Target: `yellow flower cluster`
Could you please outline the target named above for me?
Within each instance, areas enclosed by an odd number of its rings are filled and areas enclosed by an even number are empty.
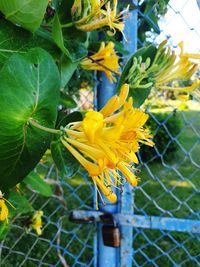
[[[81,164],[88,172],[94,183],[97,191],[101,191],[108,200],[113,203],[118,199],[112,188],[117,187],[123,184],[124,179],[133,186],[137,186],[138,179],[132,171],[132,163],[138,164],[138,160],[136,153],[139,149],[139,144],[142,143],[151,146],[155,145],[151,140],[152,137],[147,129],[142,128],[149,116],[139,109],[133,108],[133,101],[131,97],[126,101],[130,87],[127,84],[123,85],[119,96],[114,95],[99,112],[95,111],[88,111],[85,116],[82,122],[77,122],[69,124],[65,129],[66,135],[61,138],[63,144]],[[123,174],[125,178],[120,175]]]
[[[8,221],[9,211],[7,207],[6,202],[13,208],[15,209],[15,208],[8,200],[4,198],[4,195],[0,189],[0,221],[5,221],[5,219],[8,224]]]
[[[32,218],[32,222],[31,227],[35,230],[38,235],[41,235],[42,233],[42,221],[43,211],[35,211],[35,212]]]
[[[124,26],[123,17],[124,19],[124,13],[128,12],[128,7],[123,11],[118,14],[117,13],[117,7],[118,1],[116,0],[109,1],[103,0],[88,0],[86,5],[85,1],[77,0],[75,0],[75,1],[72,7],[72,13],[73,17],[78,18],[76,17],[81,17],[81,18],[75,21],[75,26],[79,29],[83,31],[87,32],[107,26],[112,30],[107,33],[110,34],[115,34],[116,30],[123,32]]]
[[[163,60],[162,64],[162,68],[160,68],[160,70],[156,72],[154,76],[155,82],[155,87],[158,88],[166,90],[174,90],[184,92],[190,92],[194,89],[199,85],[199,79],[195,78],[191,85],[189,86],[172,86],[174,85],[169,86],[168,84],[175,81],[182,81],[189,80],[194,74],[197,70],[198,68],[198,64],[194,62],[190,59],[190,54],[184,54],[183,47],[183,42],[180,43],[179,46],[181,50],[180,54],[177,57],[174,52],[175,51],[171,51],[170,48],[164,47],[167,41],[164,41],[159,47],[158,51],[153,63],[154,64],[160,65],[159,63],[160,59],[163,55],[164,54],[167,59],[167,61]]]
[[[169,47],[165,46],[167,45],[167,39],[160,44],[158,48],[155,56],[152,62],[151,62],[150,58],[147,58],[144,63],[142,57],[137,58],[133,58],[133,63],[131,67],[127,76],[127,81],[130,85],[131,88],[147,88],[154,87],[158,89],[165,90],[172,90],[175,92],[190,92],[194,90],[199,84],[199,79],[197,78],[194,79],[191,85],[187,86],[180,86],[179,83],[181,81],[187,81],[191,79],[195,73],[198,68],[198,64],[190,58],[198,58],[199,55],[189,54],[183,52],[183,43],[179,44],[181,51],[179,55],[176,55],[174,51]]]
[[[5,202],[4,198],[1,197],[0,200],[0,221],[5,221],[5,219],[8,223],[8,216],[9,212]]]
[[[88,70],[93,70],[106,72],[105,73],[110,82],[112,83],[113,81],[116,82],[116,79],[113,74],[120,74],[119,69],[120,68],[119,63],[118,64],[119,59],[114,49],[115,44],[113,42],[109,42],[106,46],[104,42],[101,42],[101,45],[97,53],[94,54],[89,57],[84,58],[80,63],[82,68]]]

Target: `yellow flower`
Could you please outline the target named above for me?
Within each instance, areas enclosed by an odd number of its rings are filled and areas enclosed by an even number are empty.
[[[32,218],[32,222],[31,227],[35,230],[38,235],[41,235],[42,233],[42,221],[43,211],[35,211],[35,212]]]
[[[184,43],[182,42],[180,42],[179,45],[181,51],[180,56],[180,57],[185,58],[193,59],[198,60],[200,60],[200,54],[188,53],[184,52]]]
[[[15,209],[15,207],[7,200],[2,196],[4,195],[1,190],[0,191],[0,221],[4,221],[6,220],[8,224],[8,219],[9,211],[6,205],[6,202],[13,208]]]
[[[193,91],[193,90],[199,86],[200,82],[198,78],[195,78],[191,85],[183,87],[179,86],[166,86],[164,85],[160,86],[161,89],[166,90],[174,90],[182,92],[188,92],[188,93]]]
[[[118,199],[112,188],[122,186],[125,178],[132,186],[137,186],[138,179],[132,171],[132,163],[138,164],[138,160],[136,153],[139,149],[139,144],[142,143],[151,146],[155,144],[151,141],[152,137],[147,129],[142,128],[149,116],[142,111],[143,110],[133,108],[132,98],[130,98],[126,101],[130,87],[126,84],[123,85],[119,96],[114,95],[99,112],[95,111],[91,111],[87,112],[82,122],[71,123],[65,130],[66,135],[61,138],[63,144],[81,164],[88,172],[94,183],[97,193],[101,191],[110,202],[114,203]],[[124,175],[124,179],[120,173]]]
[[[8,217],[9,213],[8,209],[6,205],[6,201],[14,210],[16,208],[9,202],[11,201],[9,201],[2,196],[4,195],[1,191],[0,189],[0,221],[4,221],[6,220],[8,224]]]
[[[88,5],[81,7],[80,6],[80,2],[79,0],[75,0],[75,2],[72,8],[72,15],[77,15],[76,12],[76,8],[79,7],[78,10],[78,14],[79,16],[81,12],[82,14],[82,18],[76,21],[75,22],[75,26],[79,29],[86,32],[101,28],[105,26],[108,26],[112,32],[107,32],[110,34],[115,34],[116,30],[116,29],[122,32],[124,28],[124,24],[123,19],[125,18],[124,14],[128,11],[129,6],[123,11],[118,14],[117,13],[117,7],[118,1],[116,0],[109,1],[103,0],[102,1],[98,0],[89,0],[89,8]]]
[[[8,216],[9,212],[7,207],[5,203],[5,200],[2,198],[0,198],[0,221],[5,221],[5,219],[8,223]]]
[[[131,88],[148,88],[153,86],[158,89],[165,90],[171,90],[179,92],[190,92],[194,90],[199,84],[199,80],[197,78],[193,80],[192,84],[189,86],[184,86],[178,85],[182,82],[190,80],[193,76],[198,68],[198,64],[190,59],[195,57],[194,54],[183,53],[183,43],[179,43],[180,51],[179,55],[176,55],[174,51],[170,48],[166,47],[167,39],[160,44],[158,48],[155,56],[152,63],[149,57],[144,63],[141,58],[134,58],[132,67],[131,67],[127,76],[127,81],[130,85]]]
[[[100,136],[101,133],[103,128],[103,116],[101,113],[93,111],[90,111],[86,113],[85,118],[82,125],[83,126],[83,130],[87,137],[90,142],[90,143],[94,143],[94,141],[95,137]],[[91,129],[91,124],[92,126],[92,132]]]
[[[101,45],[97,53],[94,54],[89,57],[87,57],[81,61],[81,67],[87,70],[94,70],[106,72],[105,73],[111,83],[114,81],[116,83],[116,79],[113,75],[113,73],[118,75],[119,73],[120,75],[119,69],[120,67],[118,61],[120,60],[115,52],[114,47],[115,46],[113,42],[109,42],[106,46],[104,42],[101,42]]]
[[[186,101],[189,100],[189,96],[184,94],[181,94],[177,96],[177,99],[182,101]]]
[[[173,84],[170,86],[166,85],[168,84],[175,81],[182,81],[189,80],[194,74],[198,68],[198,64],[190,60],[189,54],[187,54],[187,57],[183,52],[183,43],[182,41],[179,45],[181,51],[179,55],[180,56],[175,56],[173,52],[166,48],[161,48],[165,54],[168,59],[167,61],[161,70],[157,72],[158,73],[154,76],[156,81],[155,85],[157,88],[171,90],[178,90],[184,92],[189,92],[191,91],[199,85],[199,80],[195,79],[191,86],[173,86]],[[159,57],[157,57],[157,60],[159,60]],[[158,61],[154,62],[156,64],[157,62]]]

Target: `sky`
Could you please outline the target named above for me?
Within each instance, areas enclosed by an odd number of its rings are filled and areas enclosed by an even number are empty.
[[[193,53],[200,52],[200,10],[198,7],[196,0],[169,0],[168,10],[164,17],[159,21],[159,26],[161,30],[161,34],[157,37],[156,41],[160,42],[170,36],[170,43],[176,46],[179,42],[184,41],[184,51]]]

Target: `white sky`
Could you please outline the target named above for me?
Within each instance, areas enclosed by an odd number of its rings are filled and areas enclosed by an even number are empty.
[[[161,34],[156,38],[156,41],[161,41],[165,39],[170,37],[170,41],[175,47],[180,41],[184,41],[185,47],[184,51],[193,53],[200,52],[200,11],[197,4],[196,0],[170,0],[169,4],[168,11],[164,17],[164,18],[160,20],[159,25],[161,30]]]

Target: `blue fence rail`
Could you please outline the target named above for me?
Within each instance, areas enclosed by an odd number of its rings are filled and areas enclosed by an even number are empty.
[[[189,266],[194,267],[200,265],[200,213],[199,208],[200,178],[200,97],[195,91],[192,99],[184,103],[177,101],[161,92],[155,90],[153,93],[154,101],[149,100],[145,107],[155,125],[154,134],[156,135],[161,130],[168,138],[164,148],[160,148],[159,143],[146,158],[140,153],[141,182],[137,189],[133,191],[127,184],[116,205],[109,205],[99,211],[95,211],[95,207],[92,183],[87,178],[85,173],[80,173],[74,180],[66,177],[59,177],[53,165],[41,164],[38,168],[39,172],[45,173],[45,178],[55,183],[56,191],[52,198],[48,200],[34,193],[30,196],[30,200],[44,211],[44,233],[40,238],[33,232],[25,230],[23,222],[13,222],[10,233],[6,239],[0,246],[0,266],[4,267],[19,266],[101,266],[166,266]],[[129,2],[132,15],[126,21],[125,34],[127,38],[126,49],[132,53],[139,47],[149,42],[158,42],[163,38],[168,38],[170,43],[177,45],[176,40],[161,28],[156,21],[155,16],[162,20],[166,9],[171,18],[165,20],[165,25],[179,19],[179,27],[188,28],[188,33],[195,37],[195,42],[200,42],[200,32],[198,23],[192,25],[186,16],[186,9],[193,14],[189,5],[193,4],[196,13],[198,7],[196,1],[170,1],[164,0],[162,1],[124,1]],[[120,247],[116,248],[108,247],[103,244],[102,233],[102,226],[107,224],[112,226],[113,222],[119,227],[121,238]],[[105,77],[101,77],[101,86],[94,95],[94,105],[100,108],[114,92],[114,88],[107,81]],[[173,117],[176,129],[180,123],[179,130],[174,133],[170,123]],[[88,105],[88,99],[92,97],[89,90],[83,97]],[[108,216],[105,224],[105,216],[109,213],[113,214]],[[159,115],[161,111],[164,119],[160,119]],[[152,3],[148,8],[147,3]],[[147,31],[144,36],[142,31]],[[124,62],[128,59],[124,57]]]

